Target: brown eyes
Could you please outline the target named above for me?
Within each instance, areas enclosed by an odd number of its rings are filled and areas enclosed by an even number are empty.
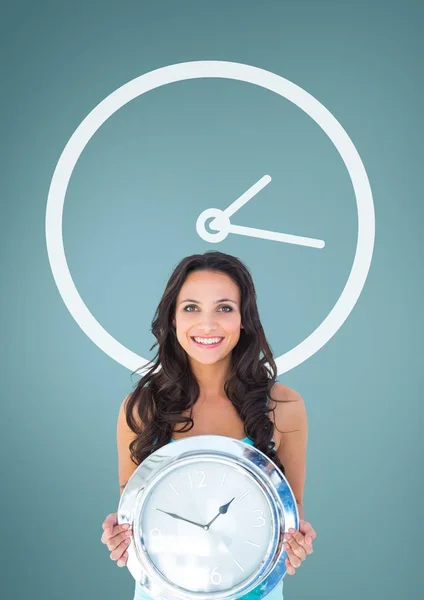
[[[197,306],[192,304],[193,305],[189,305],[185,306],[183,310],[186,312],[193,312],[193,310],[187,310],[190,309],[197,309]],[[229,309],[222,312],[232,312],[233,310],[231,306],[225,305],[223,305],[218,308],[220,309]]]

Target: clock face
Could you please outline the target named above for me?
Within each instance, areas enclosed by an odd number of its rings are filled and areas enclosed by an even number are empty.
[[[275,357],[279,375],[297,366],[322,348],[349,316],[366,281],[374,246],[374,207],[368,177],[357,150],[339,122],[310,93],[277,74],[248,65],[223,61],[195,61],[165,66],[129,81],[100,102],[76,129],[60,157],[51,182],[46,213],[47,250],[55,282],[70,313],[90,339],[109,356],[133,372],[151,362],[133,350],[152,346],[148,328],[143,339],[127,315],[141,311],[149,313],[158,300],[165,279],[175,259],[213,248],[240,257],[250,268],[263,299],[259,305],[265,331],[270,330],[270,342],[281,354]],[[122,310],[122,293],[133,273],[132,253],[148,256],[155,247],[155,261],[144,260],[138,289],[124,298],[135,303]],[[75,246],[64,248],[62,217],[65,196],[72,222],[78,227]],[[86,235],[82,262],[75,259],[81,273],[68,266],[67,256],[81,256],[80,244]],[[112,337],[112,325],[119,338]],[[100,323],[109,323],[108,331]],[[280,274],[270,279],[268,273]],[[90,297],[90,307],[83,301]]]
[[[143,504],[140,522],[145,547],[152,563],[164,577],[174,584],[192,592],[217,592],[231,589],[255,575],[270,550],[273,527],[273,516],[266,496],[254,478],[245,470],[230,461],[203,458],[175,467],[154,485]]]

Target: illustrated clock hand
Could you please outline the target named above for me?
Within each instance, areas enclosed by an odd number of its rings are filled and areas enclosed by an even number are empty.
[[[233,502],[235,498],[234,497],[231,501],[226,504],[222,505],[219,509],[218,514],[206,525],[204,527],[205,530],[208,530],[214,521],[222,514],[226,514],[231,503]]]
[[[155,510],[162,512],[172,517],[173,518],[187,522],[194,525],[202,528],[203,529],[204,529],[204,525],[197,523],[188,519],[182,517],[174,513],[168,512],[158,508],[155,508]]]
[[[325,242],[323,240],[295,235],[269,231],[260,229],[234,225],[230,224],[229,228],[229,232],[240,235],[271,240],[273,241],[289,243],[297,245],[317,248],[321,249],[325,246]]]
[[[253,185],[237,199],[222,212],[229,218],[234,214],[244,205],[267,185],[271,182],[271,175],[265,175]],[[211,227],[214,228],[212,225],[211,223]]]
[[[207,209],[200,214],[196,223],[196,230],[200,237],[206,241],[216,243],[222,241],[231,233],[281,242],[317,248],[323,248],[325,244],[324,240],[313,238],[270,231],[254,228],[235,225],[231,224],[230,217],[267,185],[270,183],[271,179],[270,175],[265,175],[259,180],[224,210],[213,208]],[[214,234],[207,230],[205,224],[207,220],[213,218],[208,226],[216,232]]]

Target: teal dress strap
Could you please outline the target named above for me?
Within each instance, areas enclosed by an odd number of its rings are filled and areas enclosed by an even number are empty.
[[[253,440],[249,437],[247,437],[247,436],[240,440],[238,440],[250,445],[254,445],[254,444]],[[171,438],[170,442],[174,442],[177,441],[173,438]],[[238,438],[233,438],[236,439]]]
[[[241,440],[239,441],[241,441],[249,445],[250,445],[254,446],[254,442],[251,438],[246,436],[247,437],[245,437]]]

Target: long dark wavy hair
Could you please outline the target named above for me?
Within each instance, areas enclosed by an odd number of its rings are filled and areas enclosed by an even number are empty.
[[[207,270],[226,274],[236,283],[240,291],[241,303],[241,321],[243,325],[238,343],[232,351],[230,373],[224,385],[225,392],[244,424],[245,434],[253,440],[255,446],[269,457],[284,473],[284,468],[277,456],[273,439],[273,424],[268,414],[273,410],[268,404],[271,390],[276,381],[277,369],[259,317],[255,287],[249,270],[238,258],[218,251],[209,251],[203,254],[194,254],[183,259],[176,267],[170,277],[155,313],[151,330],[157,341],[150,350],[158,346],[157,354],[129,397],[125,409],[128,426],[137,436],[130,444],[131,458],[137,465],[158,448],[170,442],[175,426],[185,424],[178,432],[187,432],[193,427],[192,410],[200,392],[199,385],[190,367],[188,356],[178,341],[173,321],[175,314],[177,296],[188,275],[194,271]],[[140,426],[134,417],[134,409],[139,415]],[[190,410],[190,417],[182,416],[182,411]]]

